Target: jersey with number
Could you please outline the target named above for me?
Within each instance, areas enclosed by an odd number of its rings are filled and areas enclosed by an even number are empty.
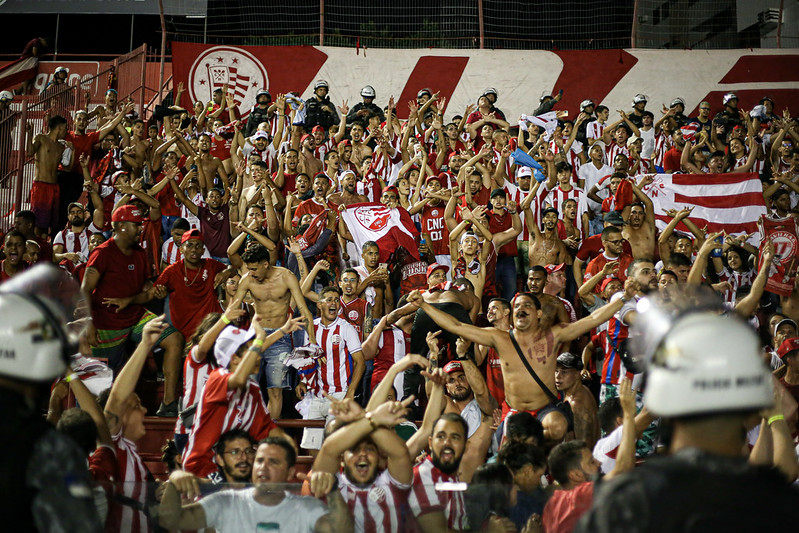
[[[456,475],[447,475],[433,465],[431,458],[427,457],[423,462],[414,467],[414,476],[412,490],[409,499],[409,504],[414,517],[433,512],[443,512],[446,519],[448,528],[456,530],[468,530],[468,523],[462,491],[436,490],[437,483],[455,483],[459,481]]]
[[[347,304],[342,297],[340,298],[341,306],[339,310],[339,316],[343,318],[354,327],[358,334],[359,340],[364,341],[364,331],[363,333],[364,320],[367,315],[368,307],[368,302],[362,298],[355,298]]]
[[[355,531],[367,533],[399,533],[405,531],[405,520],[408,514],[408,499],[412,485],[401,483],[393,478],[387,468],[370,484],[365,487],[360,487],[350,481],[344,473],[338,472],[339,491],[349,508],[355,523]]]
[[[445,207],[443,204],[434,206],[427,203],[422,210],[422,232],[428,234],[430,238],[429,244],[433,251],[434,255],[449,255],[450,251],[449,246],[449,232],[444,219],[444,213]]]

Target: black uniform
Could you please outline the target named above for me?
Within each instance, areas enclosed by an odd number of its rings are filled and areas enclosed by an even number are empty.
[[[329,130],[331,126],[339,122],[339,118],[334,105],[327,96],[321,100],[316,95],[306,100],[306,114],[305,127],[306,131],[310,131],[314,126],[318,125],[322,126],[325,130]],[[329,111],[322,109],[323,106],[329,107]]]
[[[269,104],[262,108],[256,104],[252,109],[248,117],[246,128],[244,131],[244,135],[248,137],[252,136],[256,131],[259,124],[263,122],[268,122],[269,118],[266,111],[269,109]]]

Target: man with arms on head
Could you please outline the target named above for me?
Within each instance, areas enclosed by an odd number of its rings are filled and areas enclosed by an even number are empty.
[[[646,257],[652,257],[655,251],[655,224],[654,207],[651,199],[641,191],[639,186],[631,181],[630,185],[639,201],[632,204],[624,209],[623,214],[628,223],[622,227],[622,235],[629,243],[632,249],[633,258]],[[652,176],[645,176],[642,180],[640,187],[652,182]]]
[[[594,444],[599,437],[599,426],[597,416],[597,404],[590,390],[581,382],[581,372],[584,368],[579,356],[568,352],[564,352],[558,356],[555,374],[555,384],[558,391],[562,393],[570,405],[574,416],[574,438],[584,441],[589,448],[593,449]]]
[[[564,436],[568,428],[568,419],[551,403],[550,394],[554,395],[555,386],[554,379],[557,355],[562,344],[569,342],[609,319],[616,312],[633,296],[635,285],[628,283],[622,298],[578,321],[567,325],[559,324],[544,328],[539,322],[540,303],[534,295],[527,293],[518,294],[513,301],[513,329],[511,333],[492,328],[481,328],[467,324],[425,302],[418,290],[412,292],[408,299],[409,303],[417,306],[441,327],[454,334],[476,343],[495,348],[503,362],[503,374],[506,398],[502,411],[506,414],[513,411],[531,411],[542,420],[547,438],[555,442]],[[546,392],[537,385],[526,369],[514,345],[513,337],[518,344],[522,354],[550,391]]]
[[[535,217],[530,210],[528,206],[525,210],[525,220],[530,231],[530,239],[528,251],[529,259],[529,266],[565,263],[568,255],[566,247],[557,234],[558,211],[553,208],[547,208],[542,211],[543,233],[539,228]]]
[[[267,437],[258,445],[252,470],[252,481],[255,487],[242,490],[226,490],[211,495],[197,502],[181,505],[181,495],[188,497],[189,502],[200,495],[199,479],[190,473],[178,470],[171,474],[163,494],[159,511],[159,522],[162,527],[172,530],[187,530],[214,527],[219,533],[249,531],[334,532],[351,530],[352,522],[346,505],[336,490],[328,494],[328,509],[319,501],[308,497],[296,496],[284,490],[283,485],[293,478],[296,452],[288,441],[280,437]]]
[[[241,280],[234,299],[243,301],[248,291],[252,294],[256,314],[260,315],[262,320],[261,325],[271,333],[282,327],[289,312],[289,305],[292,298],[305,320],[305,325],[311,344],[317,343],[313,325],[313,318],[307,306],[296,277],[292,272],[285,268],[269,265],[270,256],[268,250],[259,244],[246,249],[242,256],[247,272]],[[288,375],[284,362],[291,349],[291,340],[288,334],[284,332],[284,336],[262,354],[262,362],[259,372],[259,382],[262,388],[267,390],[270,413],[277,417],[281,417],[282,405],[282,390],[288,386]]]

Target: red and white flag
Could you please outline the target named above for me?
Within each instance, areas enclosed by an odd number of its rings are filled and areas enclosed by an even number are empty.
[[[379,203],[359,203],[349,205],[341,214],[353,238],[358,250],[360,250],[365,242],[374,241],[378,244],[380,251],[380,262],[386,262],[393,252],[399,248],[403,248],[416,259],[420,259],[416,242],[419,233],[407,211],[401,207],[391,209]]]
[[[644,187],[642,191],[653,200],[657,227],[662,231],[671,219],[663,212],[672,209],[679,210],[685,207],[694,207],[690,219],[700,228],[707,226],[707,232],[716,232],[723,231],[730,235],[746,233],[752,235],[749,242],[758,247],[761,238],[758,229],[758,219],[767,213],[762,191],[761,181],[756,173],[698,174],[659,174],[654,176],[654,182]],[[677,227],[678,230],[690,232],[681,222]]]
[[[300,237],[296,238],[302,250],[304,250],[316,243],[324,228],[326,223],[329,210],[325,209],[314,217],[307,228]]]
[[[699,122],[694,122],[687,124],[680,129],[683,135],[683,139],[688,142],[693,141],[695,138],[701,126]]]
[[[38,58],[32,57],[19,59],[1,68],[0,69],[0,90],[14,88],[27,80],[32,79],[36,75],[39,61]]]
[[[761,234],[768,236],[774,246],[774,258],[766,285],[766,290],[785,297],[790,297],[795,287],[799,255],[799,225],[794,217],[789,217],[778,219],[764,217],[759,220]],[[761,246],[759,252],[761,258],[763,253],[763,246]]]
[[[220,65],[207,65],[208,78],[211,82],[210,85],[213,90],[222,88],[227,83],[229,90],[233,91],[236,103],[239,104],[243,101],[250,84],[250,77],[240,74],[237,67]]]

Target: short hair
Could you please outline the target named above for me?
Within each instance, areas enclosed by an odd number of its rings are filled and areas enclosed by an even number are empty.
[[[472,282],[468,279],[464,277],[460,277],[453,280],[452,285],[455,286],[464,286],[468,289],[472,291],[474,291],[474,286]]]
[[[333,150],[332,150],[327,152],[326,152],[324,156],[324,160],[326,163],[331,156],[331,155],[335,153],[337,156],[338,154],[339,153]]]
[[[35,224],[36,217],[32,210],[22,210],[15,213],[15,218],[21,218],[28,221],[32,224]]]
[[[666,268],[660,272],[658,276],[659,281],[661,277],[665,275],[669,275],[675,277],[673,278],[677,279],[677,277],[676,273],[672,270]]]
[[[546,455],[541,447],[519,441],[507,440],[502,446],[498,454],[498,461],[505,464],[512,472],[517,472],[525,466],[529,464],[535,468],[542,468],[546,466]]]
[[[213,447],[214,453],[218,455],[223,455],[227,444],[232,441],[239,439],[245,439],[249,441],[251,446],[255,445],[257,441],[246,431],[239,428],[224,431],[220,436],[218,440]]]
[[[646,211],[646,207],[644,203],[639,201],[635,202],[633,202],[630,204],[631,208],[636,206],[641,208],[645,213]]]
[[[270,254],[266,247],[260,244],[253,245],[255,246],[247,248],[241,257],[242,261],[246,264],[249,263],[259,263],[270,260]]]
[[[548,465],[550,473],[559,484],[564,485],[569,484],[569,472],[580,468],[582,461],[582,449],[588,449],[584,441],[580,440],[573,440],[559,444],[552,449],[548,458]]]
[[[541,310],[541,303],[537,296],[530,292],[519,292],[513,297],[512,303],[515,303],[516,299],[522,297],[526,297],[530,299],[533,303],[536,310]]]
[[[691,267],[692,263],[690,259],[684,254],[675,252],[671,254],[664,264],[668,267],[675,267],[686,266]]]
[[[346,268],[341,274],[342,279],[345,273],[346,274],[353,274],[357,277],[356,278],[360,279],[360,276],[357,271],[353,268]]]
[[[528,275],[535,272],[540,273],[545,277],[543,278],[548,278],[548,273],[545,267],[544,267],[540,265],[535,265],[528,270]]]
[[[572,166],[572,165],[567,162],[563,161],[561,161],[555,165],[556,172],[572,172],[573,167]]]
[[[14,237],[22,239],[23,241],[27,243],[27,239],[24,234],[20,231],[16,229],[13,229],[6,233],[6,234],[3,239],[3,242],[7,242],[9,238]]]
[[[288,440],[282,437],[274,437],[270,436],[262,440],[258,444],[258,448],[262,445],[275,445],[281,447],[285,452],[286,459],[289,468],[293,467],[296,463],[296,451],[292,445],[290,444]]]
[[[599,105],[595,107],[595,113],[599,114],[600,113],[605,111],[609,111],[609,109],[607,106],[603,105]]]
[[[299,151],[293,148],[289,148],[286,152],[286,154],[293,152],[299,155]]]
[[[618,397],[607,398],[599,407],[597,414],[601,430],[607,435],[617,427],[617,418],[622,416],[623,412],[620,401]]]
[[[610,179],[617,178],[624,180],[628,177],[626,173],[620,171],[616,171],[611,174]],[[624,154],[620,153],[616,155],[616,157],[621,156],[625,157]]]
[[[508,440],[517,441],[524,441],[531,437],[536,439],[537,446],[544,443],[544,432],[542,423],[534,416],[530,413],[521,411],[513,414],[507,417],[505,424],[505,435]]]
[[[343,294],[340,288],[334,285],[330,285],[321,289],[319,293],[320,296],[326,293],[333,292],[335,292],[339,297]]]
[[[269,167],[267,163],[262,160],[255,160],[250,164],[252,168],[253,167],[257,167],[262,168],[268,171]]]
[[[649,258],[635,258],[632,262],[628,267],[627,272],[627,277],[632,277],[633,272],[635,272],[637,266],[643,263],[650,263],[654,264],[653,260]]]
[[[654,121],[654,114],[649,111],[644,111],[642,114],[642,118],[647,116],[653,119]]]
[[[363,252],[365,252],[367,248],[374,247],[378,249],[379,250],[380,248],[377,242],[373,241],[367,241],[363,243],[361,250]]]
[[[177,458],[181,455],[178,451],[177,446],[174,439],[167,439],[161,449],[161,461],[167,466],[167,470],[171,472],[181,467],[177,462]]]
[[[63,125],[67,125],[67,121],[63,116],[59,115],[53,115],[48,121],[48,130],[52,130],[63,124]]]
[[[608,240],[612,233],[613,234],[621,233],[621,229],[612,225],[607,227],[606,227],[602,230],[601,235],[601,240]]]
[[[190,230],[191,228],[190,222],[185,218],[180,217],[182,218],[177,218],[174,222],[172,226],[173,229],[177,229]]]
[[[493,298],[489,300],[489,304],[494,302],[499,304],[505,309],[510,310],[511,306],[509,301],[505,298],[497,297],[498,298]]]
[[[468,435],[468,424],[466,420],[458,413],[449,412],[443,414],[437,418],[433,425],[433,429],[431,430],[431,436],[435,430],[435,428],[440,421],[453,422],[461,424],[463,428],[464,437]]]
[[[96,444],[98,433],[97,427],[91,416],[85,411],[77,407],[68,409],[62,413],[57,425],[57,430],[65,434],[77,443],[86,456],[96,448]]]

